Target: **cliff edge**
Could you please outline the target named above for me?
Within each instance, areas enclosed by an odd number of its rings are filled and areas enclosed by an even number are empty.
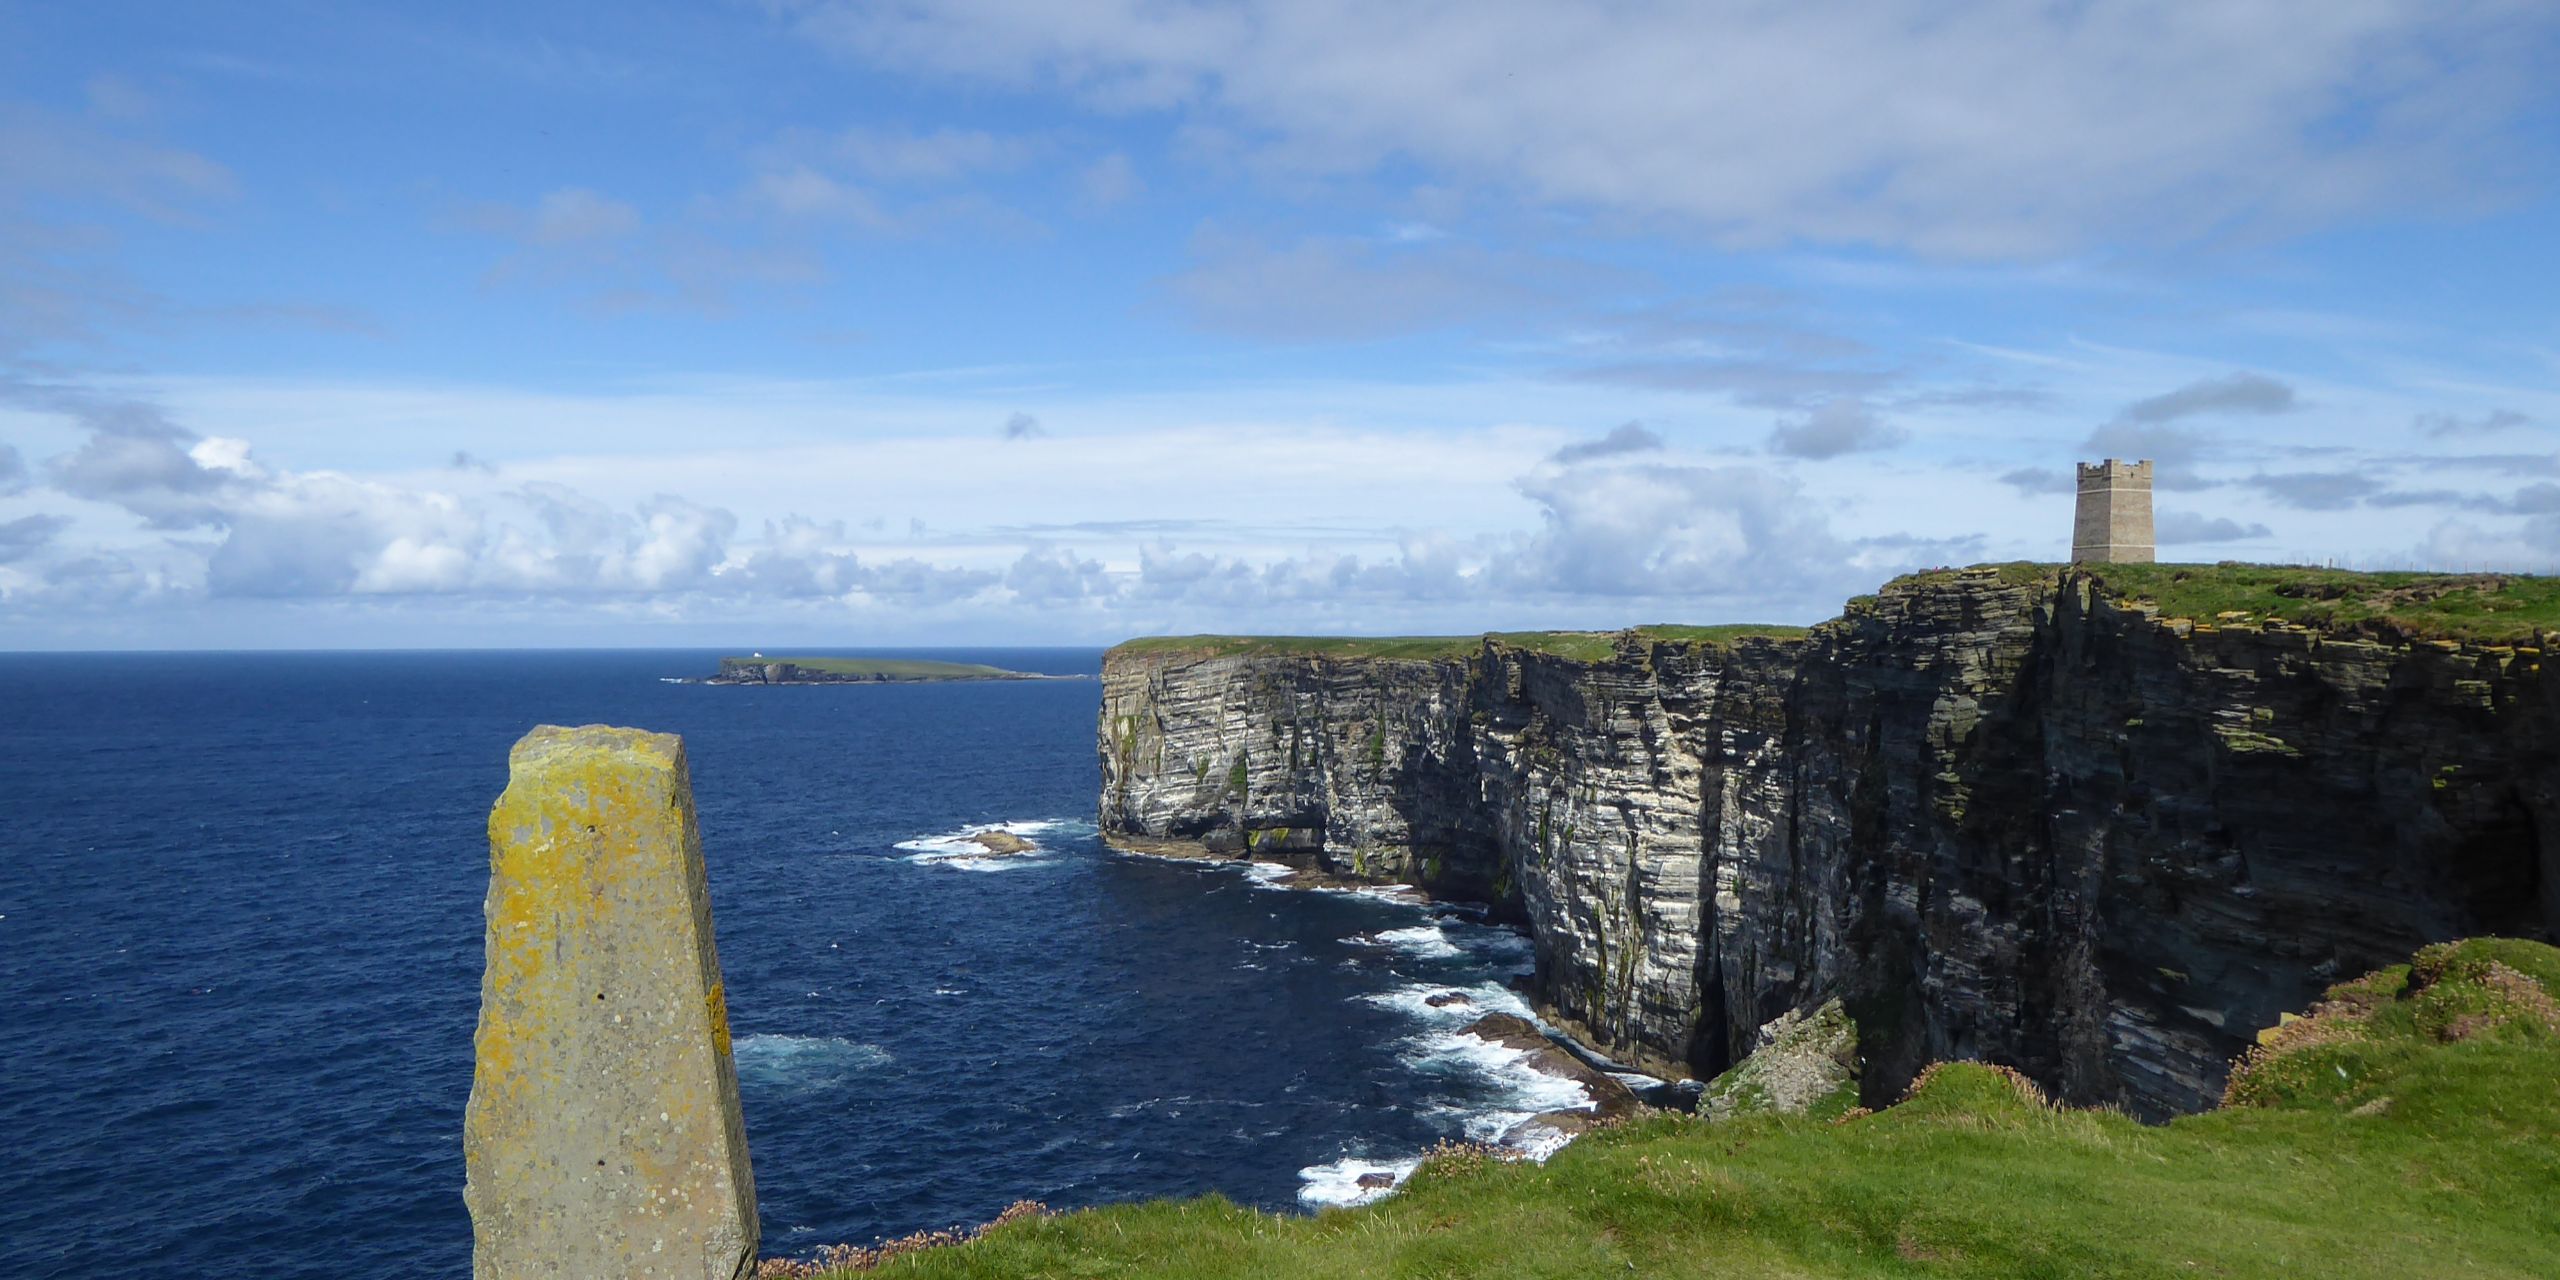
[[[1712,1077],[1747,1052],[1765,1024],[1839,1000],[1855,1022],[1869,1105],[1891,1101],[1929,1061],[1976,1058],[2013,1065],[2063,1100],[2161,1117],[2209,1106],[2250,1033],[2335,982],[2449,937],[2560,934],[2560,683],[2544,673],[2535,621],[2549,580],[2386,579],[2295,571],[2007,565],[1900,578],[1809,633],[1750,628],[1385,642],[1197,638],[1135,642],[1107,655],[1099,730],[1105,835],[1141,850],[1261,858],[1493,904],[1532,928],[1541,1008],[1596,1046],[1655,1070]]]

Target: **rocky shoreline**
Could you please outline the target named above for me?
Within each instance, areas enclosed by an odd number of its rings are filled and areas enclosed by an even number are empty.
[[[1481,1006],[1467,994],[1452,990],[1424,998],[1428,1007],[1479,1013],[1456,1033],[1516,1055],[1517,1068],[1577,1086],[1589,1100],[1588,1108],[1549,1109],[1526,1116],[1489,1145],[1514,1157],[1541,1160],[1592,1127],[1628,1117],[1648,1107],[1685,1111],[1696,1108],[1696,1086],[1654,1076],[1652,1086],[1640,1090],[1606,1068],[1618,1065],[1566,1029],[1552,1024],[1546,1008],[1533,1004],[1538,1020]],[[1136,839],[1115,836],[1105,840],[1106,848],[1132,856],[1260,869],[1259,879],[1269,886],[1291,891],[1359,893],[1417,906],[1431,905],[1435,899],[1416,887],[1338,875],[1308,860],[1266,861],[1215,852],[1195,842]],[[1399,1185],[1404,1172],[1383,1169],[1359,1175],[1355,1182],[1362,1190],[1383,1193]],[[1531,983],[1515,978],[1514,986],[1525,1000],[1532,996]],[[1643,1077],[1650,1073],[1622,1069],[1624,1076]]]

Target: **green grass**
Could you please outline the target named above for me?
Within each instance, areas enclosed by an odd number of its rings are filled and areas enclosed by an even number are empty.
[[[993,666],[925,660],[851,657],[814,657],[768,656],[764,657],[727,657],[722,660],[724,667],[732,663],[792,664],[805,670],[854,679],[878,679],[894,681],[962,680],[1017,677],[1024,674]]]
[[[2560,631],[2560,578],[2544,576],[2435,574],[2408,572],[2364,573],[2340,570],[2224,563],[2215,565],[2123,564],[2083,566],[2090,576],[2120,597],[2153,602],[2164,615],[2214,624],[2221,614],[2245,614],[2252,624],[2274,618],[2329,630],[2364,631],[2405,638],[2474,640],[2488,643],[2527,641],[2539,632]]]
[[[1401,636],[1353,637],[1204,635],[1140,638],[1115,646],[1114,653],[1146,654],[1155,653],[1217,658],[1240,654],[1348,659],[1431,660],[1462,658],[1480,651],[1488,640],[1507,647],[1582,661],[1601,661],[1612,655],[1621,637],[1630,633],[1646,641],[1724,646],[1749,638],[1783,639],[1804,636],[1806,628],[1772,624],[1689,626],[1662,624],[1632,628],[1629,632],[1569,631],[1496,632],[1462,636]]]
[[[2485,941],[2423,951],[2415,962],[2336,989],[2319,1016],[2290,1024],[2278,1047],[2255,1051],[2244,1076],[2264,1087],[2256,1101],[2150,1128],[2110,1112],[2054,1110],[1997,1069],[1968,1064],[1935,1069],[1902,1105],[1835,1123],[1798,1116],[1714,1122],[1661,1114],[1587,1136],[1541,1167],[1460,1154],[1428,1163],[1401,1194],[1374,1206],[1305,1218],[1259,1213],[1216,1197],[1130,1205],[1010,1222],[965,1245],[900,1256],[869,1274],[925,1280],[1063,1277],[1350,1279],[1357,1277],[1966,1277],[2473,1277],[2490,1280],[2560,1277],[2560,1034],[2548,991],[2560,978],[2560,952],[2532,943]]]
[[[2330,630],[2370,632],[2400,638],[2517,642],[2560,629],[2560,577],[2383,573],[2226,563],[2213,565],[2121,564],[2077,566],[2119,598],[2154,602],[2165,617],[2186,617],[2214,625],[2219,614],[2244,614],[2250,623],[2276,619]],[[1531,631],[1452,636],[1275,636],[1197,635],[1135,639],[1116,647],[1114,653],[1213,657],[1243,654],[1347,659],[1442,660],[1478,653],[1488,639],[1511,648],[1589,662],[1606,660],[1628,634],[1648,642],[1727,647],[1749,639],[1790,640],[1806,635],[1804,627],[1770,624],[1700,626],[1655,624],[1618,631]],[[2012,562],[1961,568],[1933,569],[1896,579],[1896,586],[1945,585],[1985,572],[2012,586],[2056,578],[2067,566],[2032,562]]]

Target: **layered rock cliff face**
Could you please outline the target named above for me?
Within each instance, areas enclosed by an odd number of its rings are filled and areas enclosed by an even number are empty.
[[[1890,1099],[1928,1060],[1979,1057],[2018,1066],[2063,1099],[2161,1116],[2207,1105],[2248,1035],[2332,982],[2387,963],[2427,942],[2473,933],[2560,934],[2560,687],[2533,649],[2352,639],[2284,627],[2200,626],[2115,600],[2081,574],[2008,567],[1902,579],[1804,638],[1675,643],[1622,635],[1607,657],[1567,657],[1491,638],[1470,652],[1414,659],[1131,646],[1108,657],[1100,729],[1105,833],[1140,850],[1257,856],[1488,903],[1531,925],[1541,1006],[1592,1044],[1655,1069],[1708,1076],[1737,1059],[1766,1022],[1840,998],[1857,1022],[1870,1101]]]

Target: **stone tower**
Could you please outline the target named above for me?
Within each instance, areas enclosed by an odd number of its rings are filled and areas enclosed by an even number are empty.
[[[2149,459],[2125,464],[2111,458],[2096,464],[2078,464],[2077,506],[2071,560],[2075,562],[2151,562],[2156,558],[2152,500],[2153,472]]]

